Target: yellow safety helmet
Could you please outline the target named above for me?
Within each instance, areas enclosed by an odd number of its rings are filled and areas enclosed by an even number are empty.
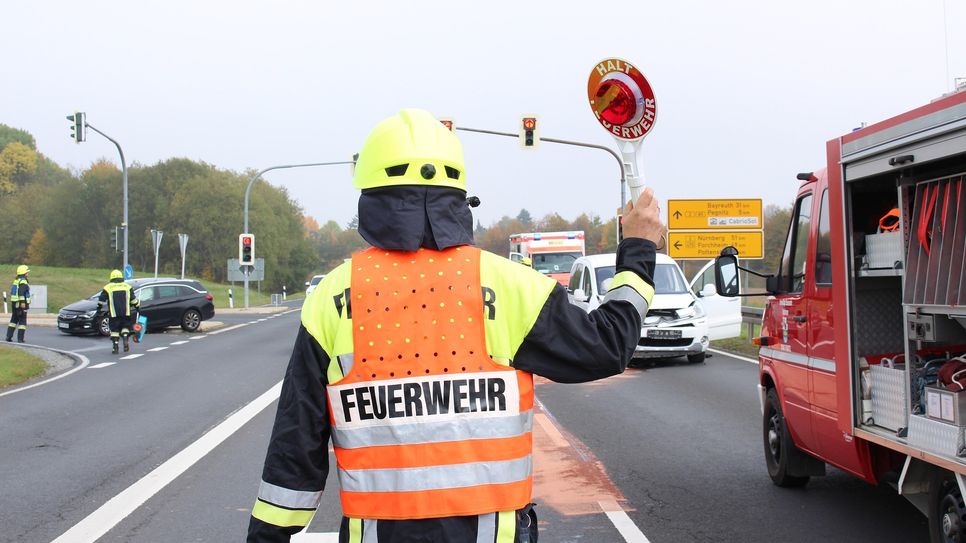
[[[382,121],[371,131],[362,148],[355,166],[353,184],[355,188],[362,189],[404,185],[442,186],[466,190],[463,153],[460,139],[427,111],[418,109],[404,109],[397,114]]]
[[[19,266],[18,266],[16,271],[17,275],[25,275],[29,273],[30,271],[28,266],[26,265],[21,265]]]
[[[121,271],[116,269],[111,271],[110,276],[110,280],[118,279],[122,279],[123,275]]]

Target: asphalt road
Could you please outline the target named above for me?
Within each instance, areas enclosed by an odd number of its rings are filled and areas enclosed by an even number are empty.
[[[273,401],[157,491],[146,494],[130,514],[117,513],[152,470],[168,468],[197,439],[217,433],[224,422],[281,381],[297,329],[298,313],[236,317],[218,334],[152,334],[131,353],[144,355],[126,360],[110,355],[108,340],[65,336],[50,328],[28,329],[28,342],[84,351],[91,365],[60,380],[0,398],[0,541],[48,542],[81,525],[94,512],[118,517],[100,541],[243,541],[276,405]],[[597,383],[567,386],[538,380],[537,395],[542,407],[535,417],[534,434],[536,468],[534,498],[541,519],[541,542],[621,542],[636,530],[652,543],[701,542],[928,541],[925,519],[890,488],[875,488],[835,470],[799,490],[773,487],[765,471],[760,434],[761,417],[755,390],[756,365],[717,354],[703,364],[663,363]],[[329,490],[303,541],[331,541],[340,517],[335,481],[330,477]]]

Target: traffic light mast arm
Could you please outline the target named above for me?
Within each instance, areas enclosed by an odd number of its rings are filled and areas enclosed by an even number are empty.
[[[614,151],[608,147],[601,145],[589,143],[543,137],[541,136],[540,140],[546,142],[605,150],[617,160],[621,174],[620,182],[621,184],[621,208],[623,208],[626,202],[626,194],[625,190],[626,180],[626,176],[624,162],[620,156]],[[515,133],[502,132],[457,126],[455,130],[519,138],[519,134]]]
[[[269,171],[280,169],[284,169],[304,167],[321,166],[348,164],[354,164],[354,161],[340,161],[336,162],[312,163],[301,164],[273,166],[262,170],[252,176],[246,188],[244,202],[244,222],[243,233],[250,233],[248,228],[249,224],[249,199],[252,186],[256,180]]]

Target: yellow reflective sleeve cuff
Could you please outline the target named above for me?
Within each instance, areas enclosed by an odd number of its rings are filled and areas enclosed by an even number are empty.
[[[527,334],[529,333],[556,284],[556,280],[527,267],[486,251],[480,251],[480,274],[484,300],[484,320],[486,343],[488,352],[497,362],[507,364],[512,360]]]
[[[252,516],[262,521],[275,526],[285,527],[292,526],[307,526],[315,514],[315,510],[293,510],[275,506],[261,500],[257,500],[252,512]]]
[[[623,271],[616,274],[611,284],[610,289],[604,298],[604,303],[614,300],[620,300],[627,301],[633,304],[640,314],[642,318],[646,314],[647,310],[651,303],[654,293],[654,288],[635,273],[631,271]]]

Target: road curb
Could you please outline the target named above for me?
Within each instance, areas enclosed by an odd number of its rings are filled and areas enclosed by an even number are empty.
[[[8,390],[0,391],[0,397],[12,394],[43,385],[56,380],[60,379],[87,367],[90,362],[88,358],[81,354],[39,345],[26,343],[11,343],[10,345],[28,351],[32,349],[53,352],[71,359],[74,361],[70,369],[55,372],[51,375],[38,378],[39,381],[20,385],[16,385]]]

